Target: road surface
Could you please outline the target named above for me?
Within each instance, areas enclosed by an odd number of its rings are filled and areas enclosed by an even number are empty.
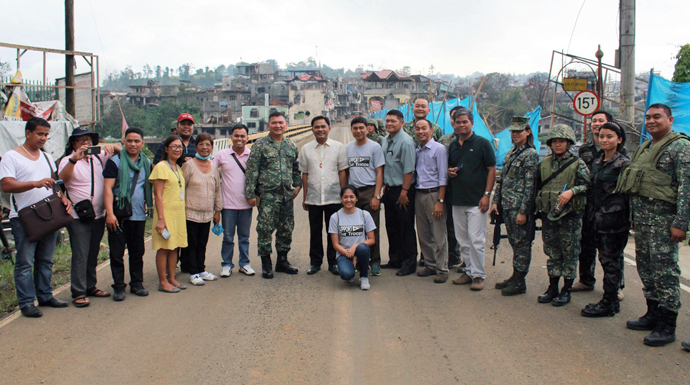
[[[144,299],[128,293],[124,302],[93,298],[89,308],[44,309],[44,316],[38,319],[10,316],[0,328],[0,384],[371,384],[622,384],[690,384],[690,353],[682,352],[679,341],[664,348],[648,348],[641,343],[645,333],[625,329],[625,322],[645,313],[640,281],[634,266],[626,265],[626,296],[621,313],[610,319],[588,319],[579,315],[586,304],[601,298],[601,267],[595,292],[574,294],[572,303],[562,308],[537,303],[536,298],[547,286],[546,260],[539,238],[535,243],[527,295],[504,297],[492,285],[510,275],[510,245],[502,243],[496,268],[491,266],[487,243],[487,278],[485,291],[471,292],[468,286],[432,283],[433,278],[397,277],[389,270],[371,280],[371,291],[365,292],[324,270],[308,277],[308,215],[300,208],[301,195],[295,204],[296,225],[290,260],[301,269],[295,277],[278,273],[273,280],[245,276],[234,271],[233,276],[174,294],[158,293],[153,251],[149,246],[145,258],[145,283],[152,294]],[[207,269],[217,274],[220,270],[220,238],[212,234],[207,253]],[[678,319],[678,339],[690,339],[690,317],[685,306]],[[99,287],[107,290],[111,282],[109,265],[99,270]],[[260,262],[256,256],[256,235],[252,230],[250,256],[254,268],[260,272]],[[334,127],[331,137],[338,140],[350,139],[347,127]],[[381,240],[384,263],[388,247],[384,230]],[[69,289],[60,291],[58,298],[69,300]],[[682,292],[682,302],[690,304],[688,293]],[[186,282],[187,274],[181,274],[179,280]]]

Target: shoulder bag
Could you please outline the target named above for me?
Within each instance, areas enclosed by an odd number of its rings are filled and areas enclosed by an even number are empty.
[[[13,193],[12,198],[12,202],[17,213],[25,233],[28,237],[29,242],[36,242],[48,235],[68,225],[73,221],[73,217],[67,213],[66,209],[61,199],[61,193],[53,184],[53,194],[34,203],[27,206],[20,210],[17,209],[16,201]],[[57,175],[44,152],[43,155],[51,170],[51,175],[57,179]]]

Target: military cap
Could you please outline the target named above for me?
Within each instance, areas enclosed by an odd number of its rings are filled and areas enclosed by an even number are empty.
[[[529,123],[529,119],[525,117],[517,117],[517,116],[511,118],[511,124],[509,128],[509,131],[520,131],[524,130],[528,127]]]

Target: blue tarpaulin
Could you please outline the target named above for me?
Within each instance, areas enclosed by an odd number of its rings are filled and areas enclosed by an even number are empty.
[[[670,106],[674,119],[672,127],[674,131],[684,133],[690,136],[690,83],[676,83],[655,75],[650,71],[647,97],[645,111],[651,104],[660,103]],[[646,140],[651,138],[643,123],[641,139],[641,143]]]
[[[512,145],[510,134],[507,130],[503,130],[496,136],[493,135],[480,116],[475,102],[472,109],[474,120],[473,129],[474,133],[487,139],[492,143],[495,151],[497,163],[497,168],[502,168],[503,158]],[[444,134],[448,134],[453,132],[449,112],[455,107],[459,105],[469,109],[469,98],[465,98],[461,100],[456,98],[445,102],[440,101],[429,103],[430,112],[426,118],[442,127]],[[529,123],[534,134],[536,148],[539,149],[541,144],[537,139],[538,127],[538,122],[541,118],[541,106],[535,109],[524,116],[530,118]],[[408,105],[403,105],[397,109],[403,113],[406,122],[414,119],[414,115],[412,111],[412,106]],[[389,110],[385,109],[369,114],[372,118],[385,120],[385,116]]]
[[[430,112],[427,116],[427,119],[439,125],[442,129],[444,134],[452,133],[453,129],[450,122],[450,118],[449,114],[451,109],[459,105],[469,109],[469,98],[459,100],[456,98],[445,102],[440,101],[429,103]],[[495,144],[495,138],[490,131],[480,116],[475,103],[472,111],[474,118],[473,132],[489,140]],[[408,105],[403,105],[397,109],[403,113],[406,122],[414,119],[414,115],[412,111],[412,106]],[[385,120],[385,116],[389,110],[385,109],[370,114],[372,118]]]

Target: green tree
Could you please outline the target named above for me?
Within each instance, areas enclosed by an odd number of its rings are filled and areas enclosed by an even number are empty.
[[[0,62],[0,77],[3,77],[10,73],[11,69],[10,64],[7,62]]]
[[[672,81],[682,83],[690,82],[690,44],[684,44],[680,49],[676,57],[677,61],[675,67],[674,75]]]

